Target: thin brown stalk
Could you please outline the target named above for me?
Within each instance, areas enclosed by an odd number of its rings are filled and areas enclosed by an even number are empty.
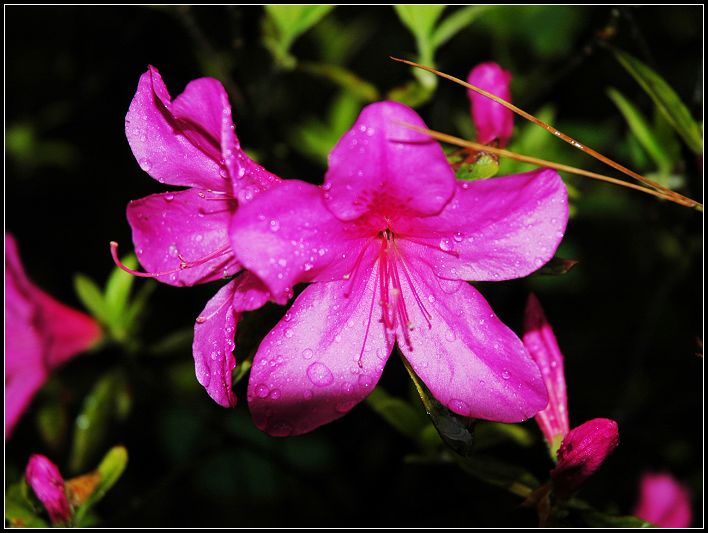
[[[555,136],[617,170],[662,193],[664,197],[672,197],[674,202],[685,206],[696,208],[702,212],[702,204],[678,193],[646,177],[641,175],[586,146],[549,124],[545,123],[534,116],[501,98],[451,75],[442,72],[424,65],[391,56],[392,60],[425,70],[476,92],[500,104],[533,123],[543,128]]]

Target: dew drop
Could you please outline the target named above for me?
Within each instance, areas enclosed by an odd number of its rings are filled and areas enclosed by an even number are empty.
[[[147,159],[141,159],[139,162],[140,167],[145,171],[147,172],[151,170],[152,166],[151,162]]]
[[[503,379],[507,380],[510,379],[511,375],[511,374],[508,370],[504,369],[501,374]]]
[[[265,398],[268,396],[269,392],[269,388],[264,384],[259,384],[256,388],[255,393],[256,391],[256,396],[260,398]]]
[[[272,219],[269,224],[271,231],[276,232],[280,229],[280,224],[277,220],[273,219]]]
[[[294,333],[293,332],[291,329],[286,329],[285,333],[285,337],[288,338],[292,338]]]
[[[443,251],[447,252],[452,250],[453,249],[453,245],[448,238],[444,238],[440,240],[439,245],[440,249]]]
[[[461,232],[457,232],[453,237],[454,240],[459,243],[463,241],[463,237]]]
[[[270,394],[270,399],[274,400],[278,400],[281,396],[281,394],[280,390],[276,389],[274,389]]]
[[[453,411],[460,414],[467,415],[470,411],[469,405],[465,401],[457,399],[453,399],[449,401],[448,407]]]
[[[333,382],[334,378],[332,373],[328,367],[322,363],[316,362],[310,365],[307,370],[307,374],[309,379],[314,385],[322,387],[330,385]]]

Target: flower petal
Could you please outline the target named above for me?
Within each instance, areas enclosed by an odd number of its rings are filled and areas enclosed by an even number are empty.
[[[27,482],[47,510],[53,525],[66,524],[72,515],[68,499],[66,495],[63,478],[56,465],[43,455],[36,454],[31,456],[26,468],[25,477]]]
[[[568,218],[567,191],[558,173],[550,169],[539,169],[528,173],[471,182],[459,182],[456,194],[439,216],[408,220],[394,231],[409,238],[405,245],[415,254],[430,264],[437,274],[444,278],[483,281],[497,281],[523,277],[535,271],[552,258],[563,237]]]
[[[184,121],[175,116],[169,93],[156,68],[150,66],[148,71],[141,76],[136,94],[132,101],[125,120],[127,138],[133,152],[142,169],[160,182],[173,185],[198,187],[204,189],[224,190],[225,181],[221,176],[219,145],[218,137],[212,137],[220,132],[220,123],[214,131],[214,116],[221,113],[223,109],[220,95],[222,90],[207,94],[196,94],[205,90],[214,90],[215,84],[201,84],[193,87],[187,95],[182,95],[182,103],[177,109],[185,115]],[[200,110],[193,109],[198,105]]]
[[[659,527],[666,528],[687,528],[691,526],[693,519],[692,515],[691,494],[687,487],[676,480],[670,473],[646,473],[641,477],[639,501],[633,514],[638,517]]]
[[[439,213],[452,196],[455,188],[454,174],[440,146],[428,136],[405,127],[404,123],[422,127],[427,127],[415,111],[399,103],[393,102],[379,102],[365,107],[354,125],[339,141],[329,156],[329,169],[325,178],[327,206],[339,219],[347,221],[355,219],[372,209],[381,215],[399,216],[403,214],[425,216]]]
[[[291,289],[297,282],[319,280],[341,280],[346,274],[351,272],[360,256],[365,241],[354,226],[342,223],[330,213],[323,203],[321,188],[296,180],[287,180],[277,187],[263,193],[257,201],[239,207],[231,223],[230,234],[233,250],[246,268],[261,278],[271,291],[277,301],[284,302],[289,297]]]
[[[486,144],[498,139],[501,147],[505,146],[512,134],[513,126],[513,112],[500,104],[472,90],[468,90],[468,96],[470,100],[470,108],[477,134],[477,142]],[[470,71],[467,81],[472,84],[509,102],[511,101],[510,85],[511,79],[511,73],[503,69],[497,64],[493,62],[487,62],[478,65]]]
[[[537,414],[535,418],[550,448],[553,452],[560,444],[562,439],[569,431],[566,385],[564,374],[564,368],[563,357],[552,329],[535,294],[530,294],[528,300],[524,317],[524,327],[523,342],[525,347],[540,369],[549,394],[549,403],[547,408]]]
[[[362,275],[352,279],[352,284],[343,281],[312,284],[299,296],[289,311],[263,341],[255,357],[250,377],[248,393],[249,406],[256,426],[273,436],[297,435],[308,432],[328,422],[340,418],[372,391],[379,379],[392,348],[392,338],[388,338],[378,318],[380,312],[376,275],[369,265]]]
[[[592,474],[599,469],[605,460],[614,450],[619,442],[618,427],[616,422],[610,419],[598,418],[586,422],[570,431],[565,437],[558,451],[558,460],[557,465],[551,472],[555,492],[561,498],[568,498],[583,485]]]
[[[437,400],[454,412],[464,416],[506,422],[518,422],[528,419],[546,406],[548,399],[544,384],[537,366],[529,356],[519,338],[500,321],[477,290],[465,282],[457,282],[456,291],[444,290],[425,265],[407,262],[407,274],[402,275],[402,291],[412,330],[398,335],[399,346],[406,358]],[[401,341],[407,335],[411,344]]]
[[[242,299],[244,294],[253,290],[253,277],[245,275],[241,275],[220,289],[208,303],[196,321],[194,333],[193,350],[196,376],[200,384],[205,387],[210,397],[223,407],[235,407],[236,398],[232,390],[232,371],[236,364],[233,352],[235,345],[234,341],[239,309],[234,309],[233,303],[237,299]],[[265,301],[254,301],[251,296],[251,301],[255,304],[252,308],[261,306]]]
[[[241,268],[231,250],[228,232],[230,219],[236,207],[236,201],[225,199],[220,195],[190,189],[153,195],[128,203],[127,216],[133,232],[133,240],[139,261],[148,272],[166,273],[155,278],[170,285],[182,286],[208,282],[234,275]]]

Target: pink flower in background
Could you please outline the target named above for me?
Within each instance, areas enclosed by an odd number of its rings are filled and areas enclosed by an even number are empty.
[[[670,528],[686,528],[691,526],[692,518],[691,495],[687,487],[677,481],[674,477],[667,473],[645,473],[640,480],[640,489],[639,500],[633,514],[638,517],[659,527]]]
[[[546,440],[552,455],[557,459],[557,465],[551,472],[554,490],[559,497],[566,498],[580,488],[614,450],[618,444],[619,440],[617,423],[611,419],[598,418],[588,421],[569,431],[566,385],[564,374],[563,357],[552,329],[535,294],[530,293],[525,312],[523,342],[527,350],[540,369],[549,395],[549,402],[547,408],[537,414],[535,418]]]
[[[506,146],[512,134],[513,126],[513,112],[503,106],[476,92],[468,89],[472,118],[477,131],[477,142],[487,144],[497,140],[500,147]],[[493,62],[486,62],[478,65],[470,71],[467,80],[469,84],[474,85],[507,101],[511,101],[510,85],[511,73],[503,69],[497,64]]]
[[[535,418],[553,454],[558,448],[562,439],[570,430],[568,415],[566,384],[564,374],[564,368],[563,357],[550,324],[547,320],[539,301],[534,294],[530,294],[528,300],[524,317],[524,326],[523,343],[531,356],[539,367],[544,378],[549,396],[549,402],[547,408],[537,414]]]
[[[225,407],[234,407],[236,399],[231,389],[231,372],[235,366],[233,354],[236,324],[240,312],[260,307],[269,299],[269,293],[256,277],[243,271],[232,250],[228,233],[230,219],[238,205],[246,204],[259,193],[281,181],[250,159],[242,150],[235,133],[228,96],[220,82],[211,78],[200,78],[189,83],[182,94],[172,100],[157,69],[150,67],[140,79],[137,91],[126,117],[126,135],[133,152],[142,169],[161,183],[189,188],[152,195],[129,203],[127,212],[138,260],[147,272],[142,273],[123,268],[129,272],[176,286],[189,286],[236,276],[211,299],[196,322],[193,348],[197,378],[216,402]],[[117,245],[112,242],[112,251],[117,264]]]
[[[605,460],[617,447],[619,440],[617,423],[611,419],[597,418],[586,422],[568,432],[561,444],[557,454],[557,466],[550,472],[556,494],[562,498],[567,498],[580,488],[587,480],[593,474],[598,470]]]
[[[329,155],[329,168],[322,188],[292,179],[237,210],[230,231],[237,258],[275,294],[281,294],[300,281],[313,281],[260,346],[251,371],[248,398],[255,425],[273,435],[301,434],[342,416],[374,389],[396,340],[409,363],[439,401],[460,415],[510,422],[525,420],[547,405],[547,396],[541,375],[516,335],[499,320],[482,296],[464,280],[496,281],[526,276],[550,260],[562,238],[568,218],[566,190],[557,172],[548,169],[478,182],[457,182],[440,146],[427,137],[400,124],[425,125],[413,110],[395,102],[368,105]]]
[[[5,440],[9,438],[15,425],[37,392],[55,368],[97,343],[101,336],[100,326],[91,317],[62,304],[33,284],[25,274],[14,238],[5,233]]]
[[[26,480],[46,509],[53,525],[67,524],[71,517],[70,505],[65,491],[63,478],[56,465],[43,455],[35,454],[30,457],[25,474]]]

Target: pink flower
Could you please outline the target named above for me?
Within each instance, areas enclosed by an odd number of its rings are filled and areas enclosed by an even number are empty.
[[[240,312],[259,307],[269,299],[269,293],[257,278],[242,269],[232,250],[228,233],[229,221],[238,205],[246,204],[262,191],[281,181],[254,162],[242,151],[235,133],[228,96],[220,82],[211,78],[200,78],[189,83],[182,94],[172,100],[157,70],[150,67],[142,76],[126,117],[126,134],[132,150],[142,169],[160,182],[189,188],[152,195],[129,203],[127,213],[138,258],[147,273],[126,270],[136,275],[152,277],[170,285],[185,286],[236,277],[222,288],[209,302],[196,322],[193,348],[197,378],[216,402],[225,407],[234,407],[236,399],[231,389],[231,372],[236,364],[233,354],[236,323]],[[112,243],[113,258],[118,262],[116,244]]]
[[[48,512],[52,525],[67,524],[71,517],[70,505],[64,489],[64,480],[56,465],[43,455],[36,454],[31,456],[27,466],[25,475],[27,483],[33,490]]]
[[[569,431],[566,386],[564,372],[563,357],[550,324],[547,320],[539,301],[534,294],[530,294],[528,300],[525,312],[523,342],[530,355],[539,367],[543,376],[549,396],[549,402],[547,408],[538,413],[535,418],[551,450],[555,454],[563,438]]]
[[[523,342],[530,355],[539,367],[549,395],[549,403],[545,409],[536,414],[535,418],[546,440],[552,455],[557,458],[557,465],[551,472],[554,490],[559,497],[566,498],[581,487],[615,449],[619,442],[617,422],[609,419],[599,418],[588,421],[569,431],[567,399],[563,357],[552,329],[536,296],[530,293],[525,312]]]
[[[634,511],[634,515],[659,527],[670,528],[686,528],[691,526],[692,520],[691,496],[689,490],[668,473],[646,473],[641,477],[639,501]]]
[[[473,121],[477,130],[477,142],[484,144],[488,144],[498,139],[499,146],[504,147],[508,142],[513,130],[513,112],[503,106],[476,92],[468,90]],[[510,85],[511,73],[503,69],[497,64],[493,62],[486,62],[478,65],[470,71],[467,80],[469,84],[474,85],[507,101],[511,101]]]
[[[342,416],[374,389],[396,340],[404,356],[438,400],[460,415],[510,422],[524,420],[546,406],[547,396],[540,373],[515,334],[499,320],[482,296],[464,280],[495,281],[522,277],[539,268],[552,257],[564,233],[567,219],[567,192],[557,172],[547,169],[479,182],[457,182],[439,144],[401,124],[425,125],[413,110],[395,102],[368,105],[329,155],[329,168],[322,188],[292,179],[237,210],[230,230],[237,258],[277,295],[301,281],[312,281],[258,349],[250,376],[248,398],[255,425],[273,435],[301,434]]]
[[[76,355],[96,344],[101,336],[100,326],[91,317],[62,304],[33,284],[25,274],[14,238],[5,233],[5,351],[5,439],[9,439],[14,427],[34,396],[53,370]]]
[[[590,476],[596,472],[617,446],[619,441],[617,423],[611,419],[597,418],[586,422],[570,431],[563,440],[557,454],[558,459],[556,467],[550,472],[556,494],[562,498],[567,498],[584,484]]]

